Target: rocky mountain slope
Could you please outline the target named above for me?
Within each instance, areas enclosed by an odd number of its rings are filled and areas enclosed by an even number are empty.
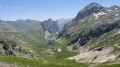
[[[1,28],[0,31],[0,55],[3,56],[17,56],[27,58],[34,58],[33,55],[35,56],[34,52],[37,50],[36,47],[41,44],[41,47],[44,43],[44,39],[45,41],[44,36],[39,28],[39,30],[38,30],[21,32],[19,31],[20,32],[16,32],[9,30],[5,30]]]
[[[55,33],[59,31],[59,27],[57,23],[57,21],[53,21],[52,19],[47,19],[49,20],[44,20],[46,21],[41,22],[41,27],[43,28],[43,32],[49,31],[47,32],[51,33]]]
[[[68,50],[78,52],[80,52],[80,55],[74,57],[68,58],[74,60],[75,60],[79,62],[95,62],[93,61],[100,62],[105,61],[109,60],[107,59],[105,60],[105,57],[109,57],[113,56],[115,57],[114,60],[119,54],[120,34],[119,32],[120,28],[120,7],[115,5],[107,8],[108,7],[104,7],[97,3],[92,3],[90,4],[81,10],[73,20],[65,25],[62,31],[61,30],[57,37],[57,41],[61,43],[65,43],[67,46]],[[112,48],[110,52],[109,49],[111,48]],[[92,54],[92,56],[88,55],[91,54]],[[113,59],[114,58],[109,58],[109,59]],[[107,51],[108,49],[108,53]],[[100,58],[101,56],[101,60]],[[85,52],[87,53],[84,53]],[[102,53],[104,54],[101,54]]]
[[[32,57],[32,53],[31,55],[30,52],[27,51],[13,41],[9,41],[9,39],[7,42],[3,41],[0,41],[0,55],[3,56],[17,56],[29,58]]]
[[[49,20],[46,20],[40,23],[42,30],[45,36],[45,38],[46,38],[52,35],[52,34],[56,34],[59,30],[59,27],[57,21],[53,21],[52,19],[47,19]]]

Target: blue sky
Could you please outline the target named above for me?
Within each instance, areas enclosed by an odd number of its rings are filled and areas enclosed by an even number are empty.
[[[5,20],[10,20],[25,19],[43,20],[50,18],[55,19],[70,18],[74,18],[80,10],[92,2],[95,2],[100,4],[106,7],[113,6],[111,5],[116,5],[120,6],[120,0],[0,0],[0,19]]]

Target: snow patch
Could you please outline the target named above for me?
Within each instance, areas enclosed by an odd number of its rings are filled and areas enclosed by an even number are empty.
[[[113,11],[110,9],[106,10],[109,11]]]
[[[120,15],[118,14],[114,15],[116,16]]]
[[[115,18],[116,21],[118,18]]]
[[[98,19],[99,16],[106,14],[107,13],[101,12],[100,12],[97,14],[93,13],[93,14],[95,17],[95,19]]]
[[[119,8],[114,8],[117,10]]]

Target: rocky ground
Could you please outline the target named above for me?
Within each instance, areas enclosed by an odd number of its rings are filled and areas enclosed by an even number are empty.
[[[77,61],[78,62],[87,62],[100,63],[105,62],[109,60],[114,60],[118,55],[111,54],[111,53],[114,49],[112,47],[110,48],[105,48],[101,50],[94,50],[82,53],[81,53],[78,55],[73,57],[69,57],[68,59]]]

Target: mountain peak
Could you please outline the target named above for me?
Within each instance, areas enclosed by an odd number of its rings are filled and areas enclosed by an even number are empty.
[[[90,5],[97,6],[102,6],[100,4],[93,2],[88,5],[92,6]]]
[[[120,9],[120,6],[114,5],[109,8],[113,10],[116,9]]]
[[[50,17],[47,21],[52,22],[53,21]]]
[[[110,7],[119,8],[120,8],[120,7],[116,5],[114,5]]]
[[[41,23],[40,25],[42,26],[44,34],[47,30],[49,33],[55,33],[59,31],[59,27],[57,23],[57,21],[55,21],[50,18],[51,19],[46,20],[42,22]]]
[[[91,15],[93,13],[97,13],[101,11],[101,9],[105,8],[104,7],[97,3],[94,2],[90,4],[81,10],[78,14],[74,20],[78,20],[86,17],[87,16]]]
[[[91,3],[87,6],[84,8],[89,9],[93,8],[96,9],[100,9],[104,7],[99,4],[94,2],[93,2]]]

